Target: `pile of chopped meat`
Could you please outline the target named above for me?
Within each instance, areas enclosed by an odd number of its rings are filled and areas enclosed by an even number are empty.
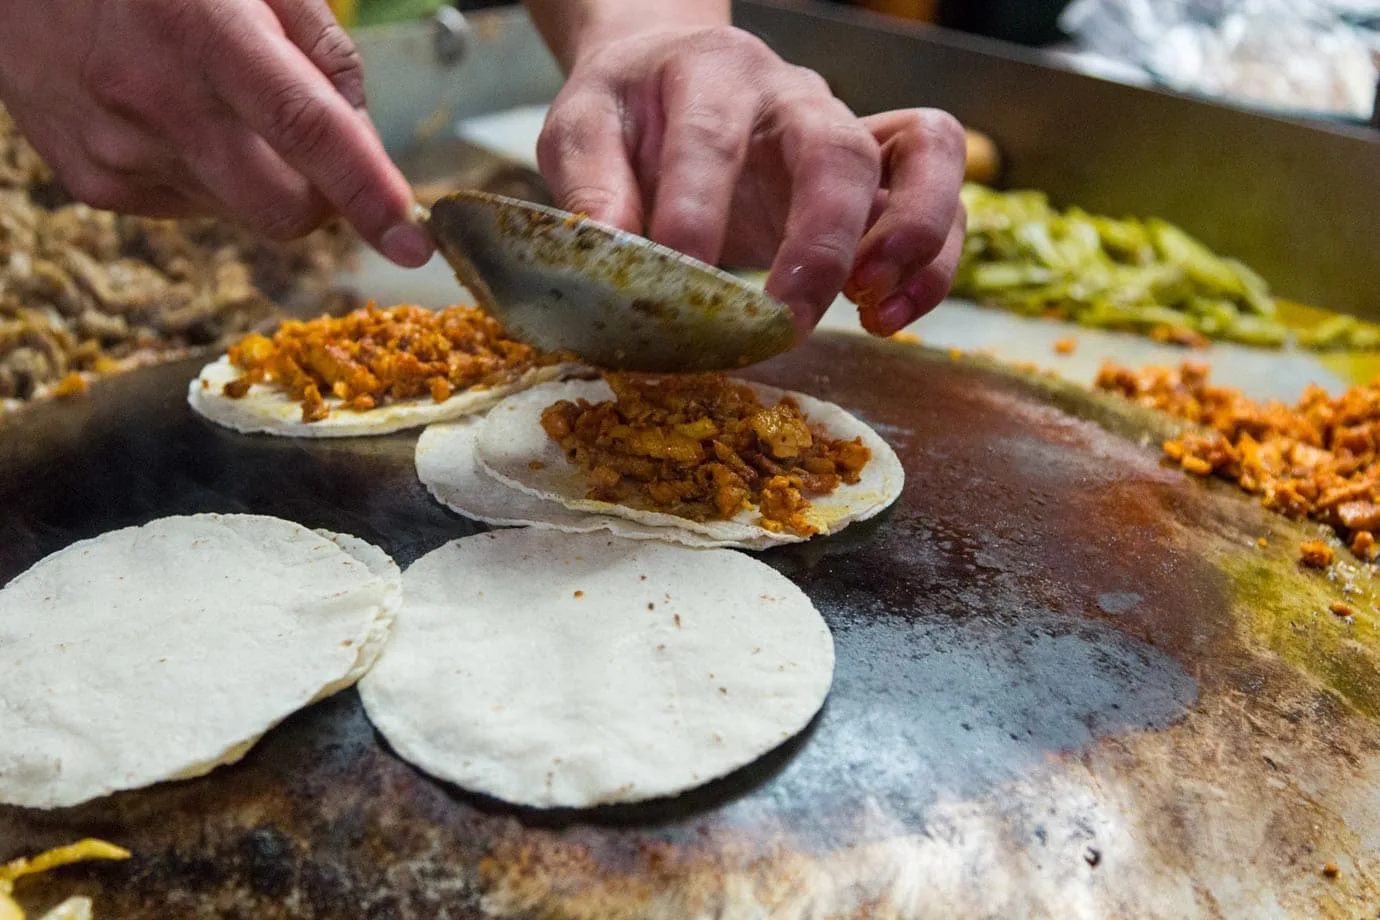
[[[223,387],[229,398],[242,398],[253,384],[270,381],[284,388],[302,407],[303,422],[319,421],[330,415],[326,397],[336,397],[352,410],[363,411],[397,401],[425,396],[442,403],[456,392],[510,383],[534,368],[555,363],[561,358],[539,353],[530,346],[509,338],[496,320],[476,307],[454,306],[438,311],[408,305],[380,308],[371,303],[342,317],[325,316],[309,321],[286,321],[271,338],[252,333],[229,349],[230,362],[245,373]]]
[[[337,225],[290,244],[273,243],[218,221],[165,221],[122,216],[73,203],[0,107],[0,402],[31,399],[84,372],[108,372],[181,354],[191,347],[223,343],[281,312],[281,305],[300,295],[317,299],[354,248],[353,236]]]
[[[1167,412],[1208,429],[1208,433],[1188,432],[1163,444],[1164,452],[1184,470],[1200,476],[1216,475],[1234,482],[1249,492],[1260,495],[1264,506],[1292,518],[1310,517],[1337,528],[1357,556],[1372,561],[1380,554],[1375,532],[1380,529],[1380,380],[1333,397],[1320,387],[1310,385],[1294,408],[1277,402],[1259,404],[1231,388],[1211,385],[1206,367],[1185,363],[1179,370],[1156,366],[1137,372],[1113,365],[1104,366],[1095,383],[1100,389],[1117,392],[1141,404]],[[1306,559],[1317,560],[1320,554],[1317,550],[1305,551]]]
[[[544,410],[541,423],[548,436],[565,450],[568,460],[587,471],[591,498],[618,503],[636,495],[679,515],[699,520],[732,518],[741,511],[758,507],[763,528],[807,537],[818,531],[805,519],[810,496],[828,495],[844,483],[854,484],[872,455],[861,439],[833,440],[819,425],[812,425],[792,399],[764,407],[752,389],[715,374],[662,377],[610,374],[605,376],[616,397],[613,402],[561,401]]]

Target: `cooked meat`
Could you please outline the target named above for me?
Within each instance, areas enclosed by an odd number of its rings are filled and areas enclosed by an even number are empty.
[[[252,384],[267,380],[279,386],[302,405],[304,422],[318,421],[330,415],[324,396],[334,396],[355,410],[366,410],[397,401],[425,396],[442,403],[456,391],[507,384],[535,367],[553,364],[560,359],[509,338],[495,319],[474,306],[453,306],[436,312],[408,304],[382,309],[372,304],[341,317],[324,316],[307,322],[287,321],[270,338],[257,334],[248,335],[229,349],[230,361],[245,374],[224,386],[225,396],[242,399]]]
[[[1186,471],[1201,476],[1216,475],[1260,496],[1264,506],[1292,518],[1310,517],[1337,528],[1360,558],[1374,558],[1374,531],[1380,528],[1380,381],[1350,389],[1334,398],[1318,386],[1310,386],[1293,408],[1277,402],[1260,405],[1233,388],[1210,385],[1207,367],[1186,363],[1180,368],[1150,367],[1138,372],[1113,365],[1103,367],[1096,385],[1202,426],[1207,432],[1188,432],[1163,444],[1164,453]],[[1304,551],[1304,559],[1321,558],[1321,551]]]
[[[811,425],[797,405],[789,399],[763,407],[753,390],[716,374],[657,377],[611,374],[605,375],[616,400],[598,403],[560,401],[544,410],[541,423],[548,436],[565,450],[568,460],[586,470],[590,497],[615,503],[637,495],[690,519],[726,519],[756,505],[763,528],[808,536],[818,531],[806,518],[810,495],[828,495],[842,483],[857,483],[871,452],[860,440],[832,440],[822,428]]]
[[[71,372],[104,373],[182,353],[190,347],[229,342],[283,311],[283,306],[300,295],[316,300],[356,245],[350,233],[337,224],[295,243],[275,243],[214,220],[166,221],[116,215],[73,202],[18,131],[8,114],[0,107],[0,399],[30,399],[52,390]],[[327,310],[354,306],[331,302]]]

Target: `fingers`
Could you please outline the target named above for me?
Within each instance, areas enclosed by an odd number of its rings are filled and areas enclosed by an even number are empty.
[[[407,182],[390,161],[377,137],[351,105],[289,38],[248,18],[220,23],[215,49],[207,63],[207,75],[220,96],[254,133],[258,134],[281,160],[304,177],[369,242],[394,261],[409,268],[421,265],[432,255],[432,244],[425,230],[410,221],[412,198]],[[300,215],[279,219],[284,226],[303,221]]]
[[[866,331],[879,336],[891,335],[933,310],[948,294],[961,257],[966,231],[966,216],[960,206],[940,251],[934,259],[913,273],[900,287],[873,305],[860,305],[859,313],[861,323]]]
[[[214,195],[219,213],[236,222],[254,228],[269,238],[284,240],[300,237],[320,226],[331,212],[330,204],[303,175],[280,158],[267,142],[252,131],[233,113],[227,112],[199,126],[196,138],[188,138],[186,143],[197,152],[190,163],[198,184]]]
[[[169,156],[165,144],[122,119],[95,112],[75,131],[70,124],[49,120],[36,125],[30,136],[40,153],[61,178],[64,188],[77,199],[95,208],[158,218],[188,217],[213,213],[214,207],[195,193],[195,183],[181,180],[186,176],[175,159]]]
[[[781,152],[791,177],[790,203],[782,242],[771,267],[765,290],[792,308],[800,337],[812,330],[840,290],[854,262],[857,246],[863,235],[880,180],[880,151],[877,143],[842,104],[830,99],[831,104],[798,106],[792,108],[793,123],[783,128]]]
[[[614,93],[597,86],[587,87],[571,84],[552,105],[537,144],[538,164],[558,207],[634,233],[642,233],[644,229],[642,195],[630,161],[622,119]]]
[[[305,53],[314,66],[332,83],[343,98],[358,111],[366,107],[364,76],[362,61],[353,41],[339,23],[325,0],[264,0],[276,15],[288,39]]]
[[[758,104],[755,94],[735,90],[738,74],[714,59],[701,57],[687,67],[672,62],[663,81],[663,107],[666,123],[661,149],[659,176],[649,231],[652,240],[714,265],[722,255],[735,189],[747,155]]]
[[[960,124],[949,115],[935,110],[909,110],[885,113],[862,120],[882,145],[884,166],[885,204],[859,246],[857,262],[845,288],[846,295],[875,318],[880,315],[875,309],[894,296],[909,297],[907,285],[952,246],[965,165],[965,136]],[[899,317],[904,311],[897,306],[891,311]]]

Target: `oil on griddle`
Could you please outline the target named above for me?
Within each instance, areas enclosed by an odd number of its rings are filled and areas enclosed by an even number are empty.
[[[275,730],[240,764],[200,779],[117,796],[63,813],[0,809],[0,859],[89,833],[134,849],[130,863],[72,868],[21,892],[44,904],[73,889],[96,895],[99,918],[251,918],[1142,917],[1371,916],[1380,904],[1375,846],[1380,698],[1375,631],[1368,615],[1347,626],[1326,611],[1341,584],[1296,569],[1294,551],[1309,528],[1267,515],[1246,496],[1189,479],[1158,464],[1155,424],[1115,401],[976,362],[847,335],[822,335],[753,376],[835,401],[860,414],[895,445],[909,471],[905,495],[889,513],[837,536],[763,554],[809,593],[836,633],[837,681],[823,713],[803,736],[753,766],[681,799],[585,813],[526,813],[437,784],[393,756],[368,726],[353,690],[311,708]],[[431,503],[413,476],[411,435],[321,445],[232,435],[193,419],[180,401],[191,363],[101,382],[85,407],[54,403],[0,428],[0,445],[22,439],[40,448],[0,450],[0,579],[74,539],[167,513],[213,510],[272,513],[375,540],[405,565],[444,540],[480,529]]]

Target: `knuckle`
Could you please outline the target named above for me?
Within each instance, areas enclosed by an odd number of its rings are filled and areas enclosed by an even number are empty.
[[[552,166],[561,162],[564,158],[581,155],[595,146],[600,122],[595,116],[578,102],[572,101],[552,111],[538,137],[537,150],[539,163]]]
[[[313,97],[310,92],[294,86],[282,89],[264,102],[267,115],[266,139],[287,160],[306,159],[325,150],[331,129],[331,114],[328,108]]]
[[[538,136],[536,147],[538,162],[543,165],[543,170],[548,169],[547,165],[557,162],[570,145],[571,127],[562,116],[552,115],[543,127]]]
[[[695,104],[684,113],[679,127],[686,147],[697,155],[706,157],[724,165],[735,163],[739,158],[743,140],[734,130],[737,121],[726,105]]]
[[[362,59],[354,43],[346,32],[334,21],[324,26],[308,50],[308,55],[321,71],[355,107],[364,105],[364,88]]]
[[[599,186],[589,185],[582,185],[563,190],[561,206],[567,210],[577,213],[603,212],[617,203],[617,198],[611,190]]]
[[[935,148],[947,154],[958,154],[966,149],[965,131],[962,125],[953,115],[938,109],[921,109],[916,112],[915,121],[916,130],[926,146]]]
[[[709,50],[750,62],[756,62],[775,55],[761,38],[739,28],[728,25],[704,30],[691,38],[691,43],[699,50]]]
[[[821,96],[833,97],[832,89],[825,78],[815,70],[801,66],[791,65],[789,73],[792,87],[797,94],[808,99],[816,99]]]
[[[101,108],[123,114],[138,112],[155,103],[159,96],[158,88],[153,80],[148,77],[143,67],[114,59],[103,53],[92,55],[83,68],[80,78],[84,90]]]
[[[814,237],[803,242],[800,252],[802,263],[809,266],[810,275],[820,289],[830,288],[836,289],[850,273],[853,261],[854,247],[835,237],[826,235]]]
[[[857,121],[841,122],[830,122],[823,130],[825,149],[836,159],[841,160],[845,168],[851,173],[880,176],[882,160],[881,148],[874,138]]]
[[[63,183],[74,198],[96,209],[115,211],[132,210],[129,206],[134,202],[123,181],[95,165],[87,164],[70,166],[63,177]]]
[[[256,221],[258,230],[269,238],[282,241],[296,239],[311,233],[323,222],[326,208],[307,198],[303,197],[293,201],[278,201],[258,214]]]
[[[149,165],[148,160],[137,146],[123,141],[113,135],[87,141],[84,146],[87,157],[93,164],[102,170],[116,174],[131,174],[140,172]]]
[[[118,120],[98,117],[80,128],[74,138],[84,160],[98,171],[119,177],[129,177],[146,173],[156,173],[159,161],[152,148],[138,132]]]
[[[875,188],[880,183],[882,168],[882,150],[874,137],[855,119],[830,119],[812,114],[796,121],[789,129],[789,146],[807,170],[824,173],[832,179],[857,184],[870,184]]]

